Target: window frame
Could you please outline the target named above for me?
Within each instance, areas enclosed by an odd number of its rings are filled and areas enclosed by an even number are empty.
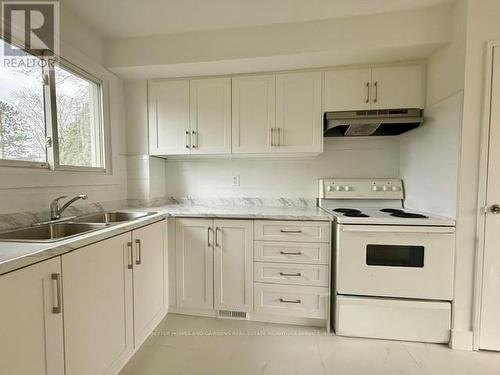
[[[44,61],[42,71],[44,111],[45,122],[46,156],[46,161],[42,162],[10,159],[0,159],[0,167],[30,168],[54,171],[81,172],[89,172],[109,174],[111,170],[111,153],[110,130],[109,122],[107,117],[108,113],[105,109],[109,104],[106,99],[107,91],[107,86],[106,82],[65,59],[59,56],[55,57],[40,56],[32,53],[28,50],[21,47],[22,44],[13,37],[10,42],[5,40],[6,33],[0,33],[0,38],[4,43],[8,43],[21,49],[34,58]],[[102,167],[90,167],[65,165],[60,163],[59,152],[59,143],[57,113],[56,88],[55,74],[54,67],[56,64],[65,70],[80,77],[96,84],[98,88],[97,93],[98,117],[101,129],[102,136],[101,149]]]

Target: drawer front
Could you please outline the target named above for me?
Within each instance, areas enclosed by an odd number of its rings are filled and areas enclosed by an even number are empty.
[[[282,285],[254,283],[254,310],[256,313],[282,315],[282,316],[324,319],[327,318],[328,293],[328,288],[324,287],[312,287],[288,285]]]
[[[301,263],[314,264],[329,264],[330,260],[330,245],[327,243],[306,243],[286,242],[254,241],[254,261],[271,262]]]
[[[254,227],[255,229],[255,240],[283,241],[298,242],[329,242],[330,238],[330,222],[317,222],[295,221],[255,221]]]
[[[328,266],[324,265],[308,265],[292,264],[270,263],[264,263],[256,262],[254,265],[254,281],[267,283],[288,284],[297,285],[320,286],[327,287],[329,279],[328,274]]]
[[[359,297],[345,296],[337,296],[335,316],[335,331],[337,335],[398,340],[437,343],[447,343],[450,338],[451,316],[451,302],[438,302]]]

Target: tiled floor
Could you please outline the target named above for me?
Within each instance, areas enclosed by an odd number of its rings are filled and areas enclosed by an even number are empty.
[[[290,375],[302,374],[307,375],[411,375],[416,374],[449,375],[500,375],[500,353],[454,351],[443,345],[434,345],[366,339],[336,337],[312,328],[186,316],[169,314],[122,371],[120,375],[175,375],[179,374],[192,375],[257,375],[261,374]]]

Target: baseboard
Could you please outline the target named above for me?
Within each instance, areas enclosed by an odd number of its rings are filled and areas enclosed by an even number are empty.
[[[452,349],[456,350],[473,351],[473,332],[471,331],[452,329],[451,332],[451,338],[448,346]]]
[[[216,312],[215,310],[208,310],[189,308],[182,308],[171,306],[169,306],[168,313],[184,315],[198,316],[209,317],[217,317]]]

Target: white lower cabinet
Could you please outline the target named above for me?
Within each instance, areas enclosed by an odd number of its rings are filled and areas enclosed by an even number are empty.
[[[77,250],[62,256],[62,262],[64,273],[64,321],[66,368],[66,375],[115,374],[133,350],[133,330],[132,269],[127,268],[131,261],[128,245],[131,235],[127,233]]]
[[[214,314],[216,310],[226,310],[244,312],[249,312],[252,308],[252,286],[253,232],[253,221],[243,220],[219,220],[191,218],[177,218],[176,223],[176,284],[177,308],[180,312]]]
[[[64,327],[66,375],[101,375],[116,374],[164,316],[166,312],[166,278],[165,222],[161,221],[115,237],[81,248],[62,256],[63,279]]]
[[[63,322],[62,312],[57,308],[61,308],[60,290],[61,265],[59,256],[57,257],[0,277],[0,298],[1,302],[0,313],[0,373],[4,374],[41,375],[64,375]]]

